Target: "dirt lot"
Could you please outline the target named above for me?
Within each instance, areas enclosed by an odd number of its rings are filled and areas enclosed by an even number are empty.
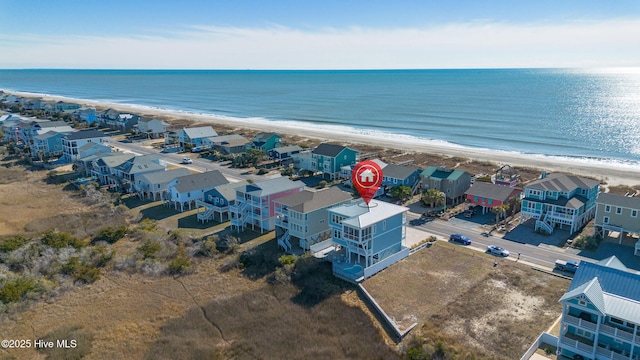
[[[419,324],[408,337],[407,342],[414,336],[429,338],[434,330],[443,336],[449,347],[471,349],[471,353],[494,359],[510,359],[519,358],[540,333],[550,327],[561,312],[560,298],[570,283],[566,280],[534,270],[526,266],[443,242],[438,243],[413,255],[363,283],[365,287],[391,317],[395,318],[401,329],[415,322]],[[498,266],[494,267],[494,261],[498,261]]]

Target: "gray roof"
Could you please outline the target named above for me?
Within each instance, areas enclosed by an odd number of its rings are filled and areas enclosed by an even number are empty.
[[[73,140],[88,139],[93,138],[108,137],[104,133],[96,130],[84,130],[68,134],[66,137],[67,140]]]
[[[266,196],[298,188],[304,187],[304,183],[300,181],[292,181],[286,177],[279,177],[273,179],[262,181],[247,185],[245,189],[245,193],[250,193],[259,196]]]
[[[48,122],[44,122],[37,124],[42,128],[59,127],[64,126],[68,126],[68,124],[63,121],[46,121]]]
[[[189,175],[192,173],[186,168],[181,167],[175,169],[142,174],[138,179],[147,183],[152,184],[168,183],[176,178]]]
[[[241,146],[250,143],[251,141],[238,134],[229,134],[231,135],[216,136],[208,138],[213,144],[218,145]]]
[[[107,145],[105,145],[98,143],[93,142],[89,142],[85,144],[78,148],[79,151],[86,151],[92,148],[92,147],[96,147],[107,148],[112,149]]]
[[[261,142],[266,142],[270,137],[275,136],[279,136],[278,134],[271,132],[263,132],[256,134],[254,137],[254,141]]]
[[[484,182],[480,182],[476,181],[465,193],[466,195],[477,196],[486,198],[499,200],[505,202],[509,197],[516,189],[511,187]]]
[[[245,180],[242,181],[224,184],[213,187],[219,194],[229,202],[235,200],[236,190],[238,188],[246,185],[249,183]]]
[[[614,194],[608,193],[599,193],[597,198],[597,202],[603,204],[613,205],[619,207],[634,209],[640,209],[640,197],[632,197]]]
[[[302,149],[300,146],[296,145],[292,145],[288,146],[280,147],[277,148],[273,148],[272,151],[280,153],[286,153],[296,151],[301,151]]]
[[[178,192],[183,193],[201,189],[210,188],[223,184],[230,183],[219,170],[214,170],[208,172],[188,175],[176,178],[178,182],[175,186],[175,188]]]
[[[217,136],[217,134],[215,130],[210,126],[203,126],[205,127],[184,128],[183,130],[190,139],[203,138],[213,137]]]
[[[95,161],[99,167],[105,166],[111,168],[115,167],[124,163],[135,156],[135,155],[128,153],[109,153],[104,155]]]
[[[389,164],[383,167],[383,176],[385,177],[397,179],[406,179],[415,173],[417,173],[419,169],[413,167],[393,164]]]
[[[43,140],[53,137],[57,135],[64,135],[64,133],[62,133],[54,131],[47,131],[47,132],[37,135],[32,138],[36,139]]]
[[[356,207],[362,209],[358,214],[342,221],[342,224],[348,225],[357,228],[361,229],[402,213],[409,211],[409,208],[385,202],[375,200],[371,200],[368,207],[363,201],[354,205],[344,205],[333,209],[337,209],[349,206],[353,208]]]
[[[345,146],[330,144],[323,143],[319,145],[311,152],[314,154],[332,157],[336,156],[346,148]]]
[[[616,257],[612,256],[597,263],[581,261],[567,292],[560,300],[561,301],[584,294],[602,313],[636,323],[640,323],[640,275],[624,266]]]
[[[131,174],[142,173],[157,170],[164,170],[165,166],[159,164],[159,159],[162,157],[157,154],[151,154],[145,155],[136,156],[130,159],[117,167],[125,173]]]
[[[553,173],[548,175],[547,175],[542,179],[537,180],[527,185],[526,188],[538,189],[547,191],[570,192],[578,188],[591,189],[600,183],[595,180],[576,176],[559,173]]]
[[[280,198],[274,201],[288,206],[292,210],[302,213],[308,213],[353,199],[352,195],[335,187],[330,188],[318,191],[312,191],[306,190]]]

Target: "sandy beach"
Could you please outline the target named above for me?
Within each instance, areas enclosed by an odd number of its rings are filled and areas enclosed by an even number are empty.
[[[494,163],[498,165],[508,164],[512,166],[526,167],[548,172],[562,172],[591,177],[612,186],[621,185],[634,186],[640,184],[640,166],[622,163],[605,166],[601,163],[588,159],[540,156],[483,149],[476,149],[427,140],[416,142],[414,138],[409,139],[401,135],[391,138],[382,138],[374,133],[355,134],[344,132],[329,131],[325,128],[309,124],[249,118],[245,119],[152,108],[151,107],[77,99],[55,96],[18,92],[8,92],[23,97],[38,97],[46,101],[67,101],[95,107],[99,109],[112,108],[122,112],[129,112],[151,117],[160,117],[170,122],[189,122],[204,124],[210,124],[215,128],[216,124],[237,129],[246,129],[275,132],[285,135],[298,136],[348,144],[360,144],[377,147],[394,149],[411,152],[433,154]]]

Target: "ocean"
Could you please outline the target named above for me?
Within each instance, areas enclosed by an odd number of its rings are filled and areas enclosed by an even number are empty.
[[[304,71],[203,71],[79,70],[0,70],[0,89],[99,101],[108,104],[124,104],[200,114],[209,114],[258,122],[273,122],[274,127],[285,122],[291,125],[385,138],[397,138],[408,143],[414,142],[431,143],[443,146],[465,147],[533,156],[562,157],[597,163],[636,166],[640,165],[640,69],[527,69]]]

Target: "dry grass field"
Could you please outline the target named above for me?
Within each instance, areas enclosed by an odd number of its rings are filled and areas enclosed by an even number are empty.
[[[415,322],[419,324],[405,340],[407,344],[419,338],[435,343],[441,341],[449,352],[459,355],[472,354],[477,358],[506,359],[519,358],[538,335],[552,325],[561,312],[561,305],[557,302],[568,286],[568,281],[507,260],[498,258],[444,242],[438,243],[417,253],[372,278],[365,281],[363,285],[391,317],[403,328]],[[494,261],[499,263],[494,268]]]

